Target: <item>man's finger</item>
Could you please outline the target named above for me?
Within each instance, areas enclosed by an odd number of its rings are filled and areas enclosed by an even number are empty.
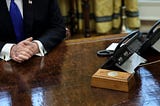
[[[22,53],[29,55],[30,57],[34,55],[34,51],[33,51],[31,47],[31,49],[27,48],[25,48]]]
[[[30,57],[20,54],[21,55],[19,55],[16,57],[14,58],[18,61],[24,61],[29,59]]]
[[[21,42],[25,45],[32,45],[32,42],[30,41],[26,41],[28,40]]]
[[[22,44],[26,45],[30,44],[33,40],[33,38],[31,37],[28,38],[18,43],[18,45],[22,45]]]
[[[23,41],[27,40],[28,41],[32,41],[33,39],[33,37],[30,37],[26,39]]]

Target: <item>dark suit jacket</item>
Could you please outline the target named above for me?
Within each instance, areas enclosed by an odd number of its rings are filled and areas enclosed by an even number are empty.
[[[63,18],[61,15],[57,2],[57,0],[32,0],[32,4],[29,4],[28,1],[30,0],[23,0],[23,9],[24,27],[25,37],[27,38],[32,36],[35,39],[41,41],[45,48],[48,52],[56,45],[60,42],[62,41],[65,36],[65,27],[64,23]],[[6,0],[0,0],[0,51],[4,45],[4,44],[9,43],[14,43],[16,42],[16,38],[11,21],[6,2]]]

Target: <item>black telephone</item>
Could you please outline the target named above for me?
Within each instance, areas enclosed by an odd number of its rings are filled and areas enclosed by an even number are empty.
[[[118,45],[113,53],[106,62],[107,63],[103,64],[101,68],[104,69],[117,69],[117,63],[120,67],[133,53],[137,53],[139,55],[143,56],[143,55],[146,51],[147,50],[153,46],[151,45],[154,45],[160,38],[160,28],[157,26],[160,25],[160,20],[158,20],[152,27],[149,31],[148,33],[141,33],[141,32],[137,30],[130,33],[121,40],[118,44]]]
[[[160,38],[160,27],[157,26],[160,25],[160,20],[158,20],[152,27],[149,31],[149,32],[143,35],[144,36],[140,38],[144,40],[143,43],[144,41],[144,43],[140,49],[139,52],[142,56],[146,51],[146,50],[150,49],[152,45],[154,45]]]
[[[115,50],[113,54],[101,68],[106,69],[111,69],[115,68],[115,64],[122,65],[133,53],[138,52],[142,45],[143,45],[143,41],[141,39],[141,35],[140,31],[136,30],[137,31],[134,31],[129,34],[120,41]]]

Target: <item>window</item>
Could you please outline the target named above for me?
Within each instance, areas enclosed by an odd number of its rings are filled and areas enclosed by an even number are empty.
[[[160,11],[159,13],[160,7],[160,0],[138,0],[139,11],[140,15],[140,19],[143,20],[156,20],[160,19]]]

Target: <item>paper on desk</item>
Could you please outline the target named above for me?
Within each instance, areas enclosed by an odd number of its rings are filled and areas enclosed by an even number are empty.
[[[160,52],[160,38],[153,46],[152,44],[152,48],[153,48],[159,52]]]
[[[115,50],[118,44],[119,43],[113,43],[107,47],[106,50],[113,51]]]
[[[136,53],[132,54],[129,58],[129,59],[126,60],[121,66],[117,64],[115,65],[118,67],[129,73],[135,73],[135,71],[134,71],[136,67],[142,63],[146,63],[144,62],[148,61]]]

